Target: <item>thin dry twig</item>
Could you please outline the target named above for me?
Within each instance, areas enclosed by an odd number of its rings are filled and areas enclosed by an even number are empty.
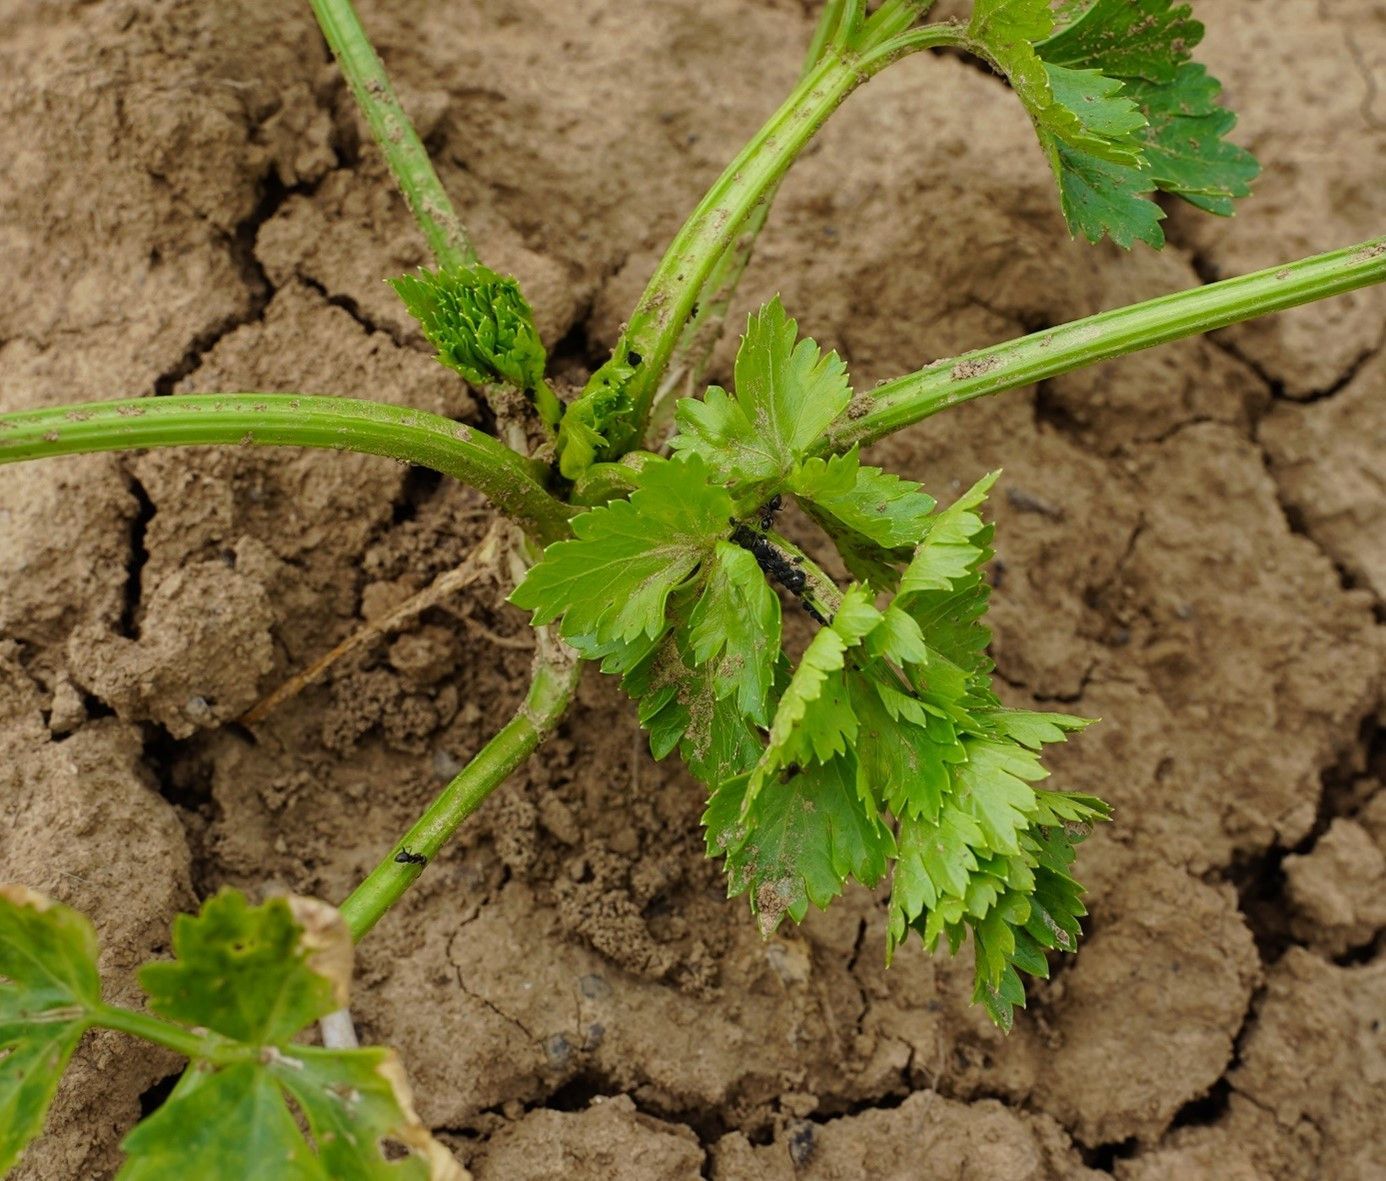
[[[460,615],[461,621],[468,631],[499,647],[512,650],[527,651],[534,649],[535,643],[532,634],[528,633],[518,636],[504,636],[485,626],[469,614]]]
[[[238,720],[245,725],[252,725],[264,719],[271,712],[322,678],[325,673],[344,658],[375,639],[411,622],[426,610],[480,579],[485,574],[498,568],[503,539],[507,531],[502,521],[496,521],[481,541],[458,566],[438,576],[429,586],[412,596],[386,615],[367,624],[259,701]]]

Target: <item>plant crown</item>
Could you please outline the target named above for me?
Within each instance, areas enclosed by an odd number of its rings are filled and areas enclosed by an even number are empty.
[[[1041,789],[1040,747],[1088,724],[1079,717],[1003,709],[992,687],[985,613],[991,530],[979,513],[994,474],[942,509],[913,482],[861,463],[856,450],[824,459],[811,450],[853,398],[843,363],[804,339],[776,300],[751,317],[735,363],[735,394],[713,387],[704,400],[680,402],[673,458],[648,460],[632,494],[574,519],[574,539],[553,543],[511,597],[541,625],[561,619],[560,632],[583,656],[622,677],[658,759],[677,749],[711,794],[704,818],[709,854],[725,858],[731,894],[746,893],[764,933],[836,897],[850,878],[872,888],[891,873],[889,949],[915,929],[931,949],[944,936],[954,950],[971,931],[977,955],[975,998],[1007,1029],[1024,997],[1017,970],[1047,976],[1045,949],[1073,947],[1084,910],[1068,869],[1074,845],[1107,807],[1094,797]],[[853,581],[842,591],[773,529],[774,508],[787,496],[829,537]],[[800,598],[819,626],[795,666],[785,652],[776,582]]]

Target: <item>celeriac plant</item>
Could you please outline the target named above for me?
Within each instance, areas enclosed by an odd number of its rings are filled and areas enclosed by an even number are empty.
[[[480,263],[347,0],[311,0],[321,25],[437,263],[392,283],[439,357],[491,402],[505,439],[417,410],[307,394],[232,393],[136,399],[0,415],[0,462],[100,450],[225,443],[322,447],[391,456],[472,483],[516,526],[508,552],[516,605],[532,611],[538,652],[524,705],[440,794],[339,909],[346,930],[359,941],[427,866],[454,831],[562,720],[584,660],[622,679],[657,759],[677,752],[707,792],[706,843],[765,932],[827,904],[850,882],[889,888],[887,956],[914,931],[927,947],[972,945],[975,999],[1004,1030],[1026,998],[1022,975],[1047,976],[1051,953],[1075,949],[1085,908],[1072,871],[1076,846],[1109,809],[1097,797],[1047,789],[1040,751],[1088,724],[1075,716],[1004,708],[993,688],[985,622],[992,530],[983,511],[995,472],[944,506],[917,483],[863,462],[862,447],[944,409],[1142,349],[1386,279],[1386,239],[1108,312],[944,361],[857,393],[841,359],[803,338],[777,298],[750,316],[727,388],[698,389],[728,307],[782,175],[846,96],[910,54],[943,47],[976,55],[1004,76],[1029,114],[1074,236],[1162,246],[1160,192],[1221,216],[1248,193],[1258,165],[1228,138],[1235,118],[1218,103],[1219,83],[1190,57],[1204,32],[1186,5],[1160,0],[975,0],[968,20],[925,23],[929,0],[827,0],[798,85],[714,184],[669,246],[607,361],[566,405],[546,380],[546,353],[519,285]],[[127,1137],[125,1177],[260,1175],[268,1160],[296,1162],[270,1177],[448,1177],[451,1163],[418,1126],[392,1060],[381,1051],[325,1051],[293,1044],[293,1036],[339,1001],[291,905],[220,895],[174,929],[175,962],[143,971],[156,1019],[101,1004],[89,927],[75,914],[11,887],[0,909],[0,1166],[36,1134],[65,1061],[85,1029],[101,1024],[177,1048],[192,1064],[168,1103]],[[778,526],[791,500],[835,552],[847,577],[836,579]],[[228,987],[239,996],[292,998],[273,1025],[226,1009]],[[813,634],[795,660],[785,644],[784,611],[801,611]],[[209,1147],[238,1139],[245,1152],[234,1168]],[[391,1137],[411,1150],[408,1159],[388,1162],[376,1146]],[[306,1118],[310,1137],[284,1113],[287,1094]],[[195,1126],[207,1139],[177,1149],[179,1129]]]

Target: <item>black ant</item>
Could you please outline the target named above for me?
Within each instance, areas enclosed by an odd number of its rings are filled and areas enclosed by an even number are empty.
[[[401,849],[394,857],[395,862],[401,864],[424,866],[428,865],[428,859],[425,855],[412,852],[407,847]]]
[[[768,532],[774,524],[774,519],[783,506],[783,499],[781,494],[776,492],[760,511],[760,525],[762,532]]]

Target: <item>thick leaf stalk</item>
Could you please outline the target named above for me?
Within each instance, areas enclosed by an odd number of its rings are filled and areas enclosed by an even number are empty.
[[[1027,385],[1154,346],[1197,335],[1386,281],[1386,237],[1106,312],[1000,344],[944,360],[876,387],[855,413],[835,422],[823,436],[824,451],[841,451],[882,438],[952,406]]]
[[[0,464],[67,454],[190,445],[294,446],[366,453],[427,467],[474,486],[541,542],[567,535],[570,510],[543,488],[544,467],[521,457],[482,431],[427,412],[356,399],[281,393],[231,393],[134,399],[81,404],[0,415]]]
[[[405,112],[350,0],[309,0],[322,31],[413,215],[440,266],[461,267],[474,265],[477,259],[465,228],[455,212],[424,147]]]
[[[460,825],[529,757],[552,731],[569,706],[581,671],[576,655],[541,628],[539,650],[529,691],[519,711],[442,791],[384,859],[339,907],[354,940],[361,940],[410,887]]]

